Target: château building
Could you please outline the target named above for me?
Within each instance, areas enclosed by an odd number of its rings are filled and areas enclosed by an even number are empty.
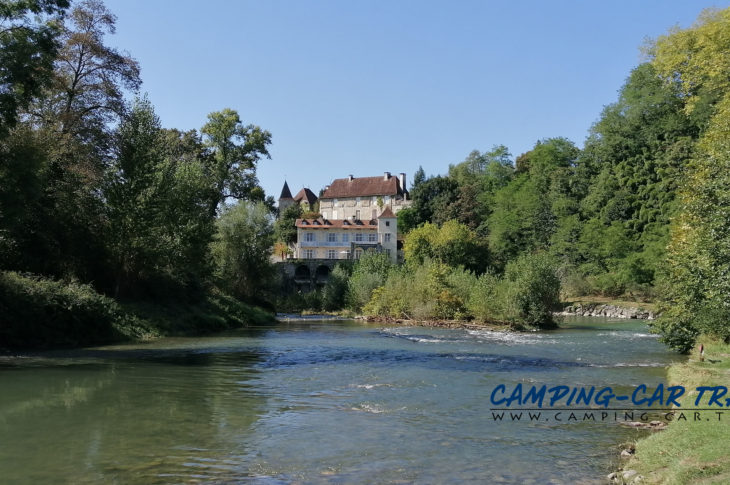
[[[298,259],[359,259],[365,251],[386,252],[394,263],[398,261],[398,250],[397,213],[411,204],[406,186],[406,177],[403,172],[396,177],[387,172],[383,176],[371,177],[355,177],[351,175],[346,178],[337,179],[324,189],[319,199],[319,210],[322,217],[315,219],[296,219],[297,241],[294,248],[294,257]],[[285,188],[290,198],[280,198],[280,211],[283,203],[291,205],[296,198],[292,197],[285,182]],[[287,195],[283,189],[282,195]]]

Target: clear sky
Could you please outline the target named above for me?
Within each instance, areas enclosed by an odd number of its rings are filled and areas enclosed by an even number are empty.
[[[713,6],[726,8],[730,0],[499,1],[349,0],[330,1],[232,0],[106,0],[106,4],[117,16],[117,32],[107,43],[129,52],[141,63],[143,86],[166,128],[200,129],[208,113],[229,107],[238,111],[244,123],[255,123],[273,134],[272,159],[260,162],[258,176],[267,194],[278,197],[285,177],[294,193],[305,185],[316,192],[335,178],[405,172],[410,180],[420,164],[428,174],[446,173],[448,164],[461,162],[473,149],[484,151],[499,143],[508,146],[515,157],[530,149],[538,139],[564,135],[581,147],[591,125],[598,117],[603,106],[616,100],[617,92],[632,69],[641,61],[640,45],[674,26],[689,27],[702,9]]]

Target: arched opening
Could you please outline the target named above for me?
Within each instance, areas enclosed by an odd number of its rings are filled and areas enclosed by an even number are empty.
[[[309,280],[311,277],[310,268],[306,265],[300,265],[296,267],[295,272],[295,280]]]
[[[361,248],[356,248],[354,252],[354,259],[358,260],[362,257],[363,253],[363,249]]]
[[[315,274],[317,282],[325,282],[328,278],[330,271],[329,267],[325,265],[321,265],[316,268]]]

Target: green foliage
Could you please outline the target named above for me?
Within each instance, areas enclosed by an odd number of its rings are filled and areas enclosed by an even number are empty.
[[[119,128],[117,139],[117,153],[109,173],[105,191],[110,232],[115,236],[108,243],[116,271],[114,291],[115,295],[127,295],[133,290],[160,295],[161,287],[172,286],[188,287],[208,275],[209,269],[207,252],[213,226],[207,210],[209,188],[203,165],[198,157],[181,155],[174,143],[181,141],[176,134],[164,133],[149,101],[145,98],[135,101]]]
[[[352,274],[348,282],[348,287],[346,300],[349,307],[355,311],[359,311],[370,301],[372,293],[375,289],[384,284],[393,265],[389,257],[384,253],[376,253],[366,252],[355,264],[353,268]]]
[[[257,324],[273,323],[274,319],[272,314],[247,305],[228,295],[213,290],[200,300],[154,304],[149,302],[123,303],[97,293],[91,286],[73,282],[65,282],[10,272],[0,272],[0,348],[47,348],[94,345],[134,339],[142,339],[167,335],[196,334]]]
[[[722,73],[726,69],[727,59],[721,53],[726,52],[730,41],[727,25],[730,20],[730,9],[717,12],[705,12],[696,25],[689,29],[675,31],[657,41],[652,62],[667,83],[679,82],[686,113],[694,114],[702,102],[703,97],[720,98],[719,102],[706,111],[711,117],[707,128],[699,141],[680,194],[680,212],[671,225],[671,238],[667,253],[667,280],[664,306],[668,309],[655,324],[655,330],[662,335],[662,340],[680,351],[687,351],[692,345],[697,335],[702,332],[728,342],[730,338],[728,299],[730,292],[730,149],[730,86]]]
[[[454,270],[442,263],[430,260],[421,264],[402,266],[391,272],[383,285],[372,292],[372,297],[364,308],[366,314],[421,320],[468,318],[464,300],[468,295],[465,290],[464,280],[473,280],[474,276],[461,270]]]
[[[553,260],[546,253],[527,254],[508,264],[502,282],[501,297],[509,300],[507,319],[516,323],[543,328],[549,328],[555,326],[552,312],[559,307],[560,281],[556,273],[556,267]]]
[[[466,226],[454,220],[445,222],[440,228],[433,224],[426,223],[410,232],[405,240],[404,249],[406,260],[421,263],[428,259],[435,259],[451,267],[463,266],[470,270],[484,272],[488,263],[488,255],[486,247],[473,231]]]
[[[211,250],[216,266],[216,274],[224,288],[240,299],[247,301],[256,301],[264,295],[273,282],[273,267],[269,259],[271,247],[273,243],[273,228],[271,214],[264,203],[239,202],[235,206],[226,206],[216,223],[216,234]]]
[[[441,262],[428,259],[422,262],[406,264],[391,271],[383,284],[371,291],[371,299],[363,308],[364,314],[421,320],[446,319],[457,319],[466,320],[474,318],[480,321],[508,323],[516,327],[529,326],[548,328],[556,326],[551,313],[559,307],[560,283],[552,259],[544,254],[524,255],[509,265],[503,279],[488,272],[478,277],[462,268],[452,268]]]
[[[279,216],[274,225],[275,239],[290,245],[295,243],[297,238],[297,229],[295,224],[297,219],[302,218],[302,208],[297,204],[293,204],[285,209]]]
[[[66,283],[9,272],[0,272],[0,313],[2,320],[0,327],[0,347],[47,347],[74,346],[107,343],[122,339],[123,335],[118,327],[126,324],[125,320],[129,318],[115,301],[96,293],[90,286],[77,283]]]
[[[339,310],[345,306],[348,287],[348,283],[351,273],[349,266],[344,264],[337,264],[330,274],[327,282],[322,290],[322,308],[327,311]]]
[[[410,209],[412,211],[407,229],[414,227],[426,222],[431,222],[438,223],[442,222],[443,213],[444,209],[457,200],[459,187],[457,182],[449,177],[438,176],[430,178],[413,187],[410,193],[413,202]]]
[[[4,2],[0,8],[0,139],[6,135],[8,130],[16,124],[18,112],[28,107],[30,103],[50,81],[53,71],[53,64],[59,48],[58,37],[60,33],[59,18],[69,6],[69,0],[30,0],[17,2]]]
[[[220,204],[230,197],[242,200],[248,200],[257,199],[251,195],[258,186],[258,181],[256,177],[256,165],[262,157],[270,158],[268,151],[268,146],[271,142],[271,133],[254,125],[243,125],[237,112],[231,109],[227,108],[221,111],[210,113],[208,117],[208,121],[201,130],[206,143],[213,153],[212,164],[209,168],[213,190],[213,196],[209,208],[211,215],[215,214]]]

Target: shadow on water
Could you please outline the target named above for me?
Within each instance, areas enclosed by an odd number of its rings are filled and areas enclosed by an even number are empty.
[[[0,469],[7,483],[58,483],[61,476],[64,483],[164,483],[185,481],[194,476],[203,481],[228,476],[246,477],[247,473],[229,456],[249,453],[251,429],[268,408],[268,397],[257,390],[260,371],[255,366],[267,358],[267,354],[239,334],[235,336],[194,339],[168,339],[151,343],[99,348],[26,353],[0,356],[0,434],[4,443],[13,443],[13,447],[0,445]]]

